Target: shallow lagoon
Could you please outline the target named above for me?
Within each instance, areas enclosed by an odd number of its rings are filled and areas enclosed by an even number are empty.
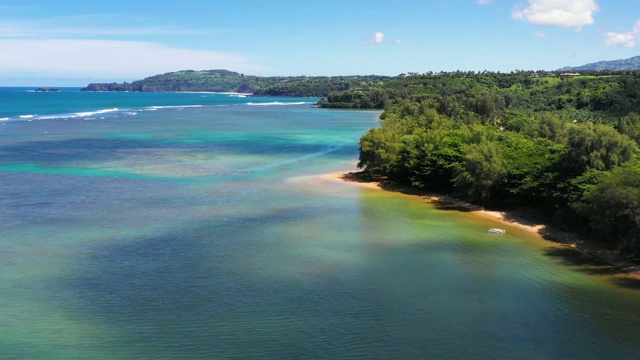
[[[486,229],[497,225],[490,220],[435,208],[418,197],[372,190],[315,176],[323,173],[354,169],[359,135],[375,124],[377,113],[321,110],[307,105],[234,106],[176,107],[134,112],[118,111],[101,119],[65,118],[4,123],[0,131],[0,287],[0,358],[553,358],[637,358],[640,354],[640,293],[627,282],[592,272],[590,266],[570,264],[561,248],[514,227],[502,235],[487,234]]]

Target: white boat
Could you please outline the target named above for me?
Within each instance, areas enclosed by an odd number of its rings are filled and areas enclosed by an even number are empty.
[[[487,231],[490,233],[498,234],[502,234],[506,232],[506,230],[498,228],[491,228]]]

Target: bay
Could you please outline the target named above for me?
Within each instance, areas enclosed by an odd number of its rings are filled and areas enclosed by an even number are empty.
[[[0,358],[38,359],[135,358],[147,359],[214,358],[437,358],[484,359],[599,358],[636,359],[640,354],[640,297],[632,282],[597,273],[597,265],[569,263],[561,248],[514,227],[498,237],[485,231],[496,223],[466,214],[438,209],[416,197],[371,190],[317,176],[324,173],[352,170],[357,161],[359,136],[375,124],[379,112],[325,110],[311,106],[316,99],[244,98],[234,94],[136,93],[82,93],[72,88],[56,93],[35,93],[22,88],[3,88],[0,115],[0,203]]]

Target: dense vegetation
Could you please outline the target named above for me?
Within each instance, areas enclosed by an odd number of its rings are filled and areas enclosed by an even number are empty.
[[[82,89],[84,91],[127,91],[150,92],[189,91],[227,92],[253,93],[258,96],[283,96],[306,97],[321,97],[326,96],[331,92],[364,88],[375,85],[389,78],[381,76],[356,76],[312,77],[303,76],[291,77],[267,77],[251,76],[225,70],[213,70],[201,71],[185,70],[152,76],[138,81],[119,83],[93,83]]]
[[[509,74],[456,72],[451,73],[399,76],[376,88],[331,94],[320,105],[343,107],[387,107],[381,116],[381,126],[371,129],[360,141],[360,167],[369,175],[386,177],[389,181],[443,193],[450,193],[482,205],[492,207],[533,207],[546,214],[553,223],[602,241],[618,249],[637,255],[640,251],[640,158],[638,148],[640,135],[640,74],[632,72],[618,73],[601,73],[565,78],[555,73],[533,72],[518,72]]]

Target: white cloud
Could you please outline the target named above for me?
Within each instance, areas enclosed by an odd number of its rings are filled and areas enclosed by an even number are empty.
[[[582,26],[594,24],[593,14],[599,10],[599,6],[595,0],[528,0],[529,4],[524,10],[517,9],[512,12],[512,17],[517,20],[522,20],[537,25],[545,25],[567,27],[574,27],[579,31]]]
[[[224,52],[183,48],[178,45],[168,45],[152,40],[164,35],[198,35],[224,32],[224,30],[208,28],[202,29],[193,29],[151,24],[147,26],[131,20],[116,18],[110,15],[73,15],[75,16],[44,18],[33,20],[16,20],[4,19],[0,21],[0,79],[34,78],[77,79],[97,78],[102,79],[137,79],[156,74],[185,69],[192,69],[196,70],[221,68],[248,73],[259,73],[265,70],[246,57],[238,54]]]
[[[389,42],[386,41],[386,35],[382,32],[376,32],[372,38],[366,39],[361,40],[360,43],[363,45],[372,45],[393,44],[401,44],[401,39],[396,39]]]
[[[480,5],[488,5],[493,4],[493,0],[476,0],[476,3]]]
[[[384,42],[385,38],[385,34],[381,32],[376,32],[373,39],[373,44],[378,45],[382,44]]]
[[[607,32],[606,37],[606,44],[611,45],[618,44],[622,44],[626,47],[630,48],[636,46],[636,40],[640,35],[640,20],[637,20],[633,30],[625,33]]]
[[[131,41],[55,39],[0,39],[0,73],[1,77],[32,74],[36,73],[43,77],[59,77],[64,76],[72,78],[100,77],[105,78],[130,78],[135,79],[166,72],[187,69],[199,70],[220,68],[243,72],[254,73],[263,70],[260,66],[253,64],[250,59],[236,54],[212,51],[177,48],[151,42]]]

